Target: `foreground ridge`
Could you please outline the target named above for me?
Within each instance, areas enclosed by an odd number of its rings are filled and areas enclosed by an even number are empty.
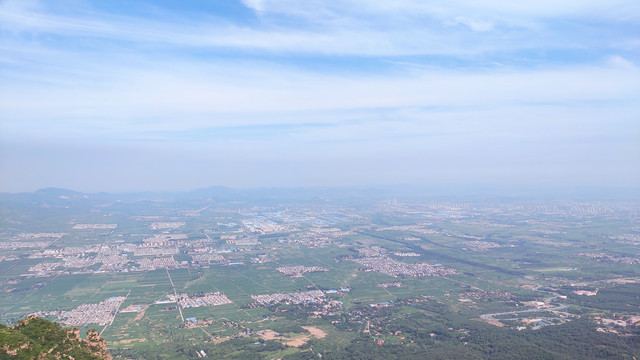
[[[59,359],[82,360],[112,360],[111,356],[107,351],[106,341],[102,339],[96,330],[90,329],[87,333],[86,339],[81,339],[78,328],[63,328],[59,324],[31,315],[10,328],[0,324],[0,359]]]

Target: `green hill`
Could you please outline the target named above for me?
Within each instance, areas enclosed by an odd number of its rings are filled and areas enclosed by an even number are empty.
[[[62,359],[85,360],[110,360],[111,356],[106,352],[106,342],[101,338],[96,330],[88,330],[86,339],[82,339],[79,335],[79,329],[62,328],[59,324],[33,316],[29,316],[11,328],[0,324],[0,359]]]

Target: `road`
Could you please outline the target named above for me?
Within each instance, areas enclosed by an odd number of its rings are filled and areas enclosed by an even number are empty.
[[[112,325],[115,319],[115,318],[119,312],[120,308],[122,305],[126,300],[130,294],[131,292],[131,290],[129,290],[129,291],[125,297],[125,298],[120,304],[116,310],[114,315],[111,320],[109,324],[105,325],[103,329],[100,331],[99,335],[101,336],[108,326]]]
[[[171,284],[174,294],[177,304],[176,304],[180,314],[181,318],[183,322],[185,321],[181,308],[180,304],[178,302],[178,298],[176,290],[174,284],[172,280],[169,272],[168,269],[165,268],[166,272]]]
[[[521,319],[517,317],[509,318],[504,318],[496,319],[495,316],[511,315],[515,316],[519,314],[540,312],[547,311],[553,311],[568,317],[573,315],[566,312],[559,311],[567,308],[567,304],[560,304],[554,307],[537,309],[539,308],[532,309],[513,311],[494,313],[482,314],[481,317],[484,320],[517,320]],[[552,302],[557,299],[561,296],[560,294],[552,291],[541,290],[540,291],[538,287],[533,289],[533,291],[543,292],[552,294],[553,297],[548,298],[544,301],[548,306]],[[549,319],[559,319],[559,317],[543,317]]]
[[[461,258],[459,257],[431,250],[427,250],[415,244],[409,242],[387,237],[372,233],[363,231],[357,231],[359,234],[375,238],[389,241],[405,245],[407,247],[413,251],[420,254],[433,258],[441,259],[443,261],[456,262],[469,265],[502,273],[510,275],[516,275],[521,276],[526,275],[522,272],[504,268],[479,262]],[[423,237],[419,236],[422,239],[440,247],[448,247],[446,246],[434,243]]]

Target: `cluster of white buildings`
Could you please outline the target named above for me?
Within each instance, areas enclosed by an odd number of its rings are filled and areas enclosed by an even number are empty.
[[[376,257],[385,256],[388,252],[387,250],[381,247],[377,246],[369,246],[371,247],[358,248],[357,251],[362,255],[366,257]]]
[[[33,249],[34,248],[43,248],[49,245],[51,243],[47,242],[21,242],[14,241],[10,242],[0,242],[0,250],[13,250],[29,248]]]
[[[141,270],[152,270],[166,268],[177,268],[180,264],[172,258],[174,257],[160,257],[158,258],[145,258],[137,260],[139,264],[138,269]]]
[[[481,241],[477,240],[475,241],[468,241],[462,242],[459,244],[465,247],[463,248],[473,251],[486,251],[493,248],[499,248],[500,244],[493,242]]]
[[[252,299],[258,303],[263,305],[276,304],[281,302],[298,304],[302,303],[306,303],[322,301],[325,297],[325,293],[320,290],[309,290],[311,291],[297,292],[283,293],[279,293],[259,295],[251,295]]]
[[[64,265],[60,262],[42,262],[37,264],[36,264],[29,267],[29,272],[33,272],[39,274],[45,274],[54,270],[58,267]]]
[[[39,275],[53,275],[55,268],[73,269],[83,269],[96,264],[101,264],[100,271],[108,272],[121,270],[126,268],[130,262],[130,260],[127,256],[116,253],[100,253],[97,255],[87,255],[84,253],[74,253],[74,255],[64,255],[61,253],[54,257],[63,260],[60,262],[44,262],[34,265],[29,268],[29,272],[33,272]],[[41,255],[33,254],[34,257],[29,258],[40,258]]]
[[[99,270],[106,272],[112,272],[122,270],[127,268],[130,260],[126,255],[116,254],[98,254],[94,259],[94,263],[102,263],[102,264]]]
[[[177,295],[177,302],[181,308],[192,308],[206,306],[213,306],[226,304],[233,303],[227,296],[222,293],[218,292],[214,292],[201,295],[189,295],[185,293]]]
[[[401,252],[397,251],[392,254],[399,257],[417,257],[421,256],[420,254],[413,252]]]
[[[288,276],[297,277],[301,276],[305,273],[318,272],[325,272],[329,269],[317,266],[310,266],[310,267],[298,265],[295,266],[282,266],[277,268],[278,271]]]
[[[187,239],[187,234],[156,234],[151,237],[144,238],[142,244],[137,247],[162,247],[182,245],[183,241]]]
[[[377,285],[378,287],[385,288],[394,288],[403,287],[404,285],[403,283],[399,282],[390,282],[386,283],[381,283]]]
[[[352,231],[345,231],[341,229],[332,227],[312,227],[306,231],[289,236],[289,243],[298,243],[311,248],[326,247],[347,236],[356,234]]]
[[[608,261],[619,263],[630,264],[640,263],[640,258],[636,257],[636,258],[621,256],[615,256],[604,253],[580,253],[579,256],[589,257],[589,258]]]
[[[228,244],[232,244],[242,246],[246,246],[259,245],[260,243],[258,236],[245,236],[239,237],[233,236],[233,239],[227,239],[226,242]]]
[[[242,223],[245,228],[249,231],[253,233],[257,233],[261,234],[279,232],[283,232],[288,230],[288,227],[285,225],[279,224],[271,220],[243,220]]]
[[[116,297],[112,297],[97,304],[82,304],[72,310],[59,312],[58,316],[62,323],[69,326],[81,326],[91,324],[105,325],[111,323],[117,313],[119,308],[126,298],[121,296]]]
[[[226,260],[225,259],[222,255],[210,253],[206,253],[204,254],[197,254],[191,255],[192,259],[192,261],[199,263],[209,264],[212,263],[224,262]]]
[[[369,271],[376,271],[394,277],[403,276],[410,277],[433,276],[444,276],[450,274],[454,274],[455,270],[450,268],[446,268],[442,266],[423,263],[417,263],[413,264],[400,262],[387,257],[366,257],[353,259],[353,261],[365,267]]]
[[[23,239],[31,239],[50,238],[59,238],[63,236],[68,235],[67,233],[56,233],[43,232],[39,233],[22,233],[17,235],[18,238]],[[22,242],[18,244],[24,244]]]
[[[116,224],[77,224],[73,226],[73,229],[78,230],[88,230],[103,229],[107,229],[111,230],[116,229],[118,225]]]
[[[610,239],[615,240],[621,244],[640,245],[640,235],[636,234],[622,234],[624,235],[613,236],[609,236]]]
[[[134,250],[134,256],[156,256],[169,255],[178,254],[180,250],[176,247],[136,247]]]
[[[168,230],[177,229],[181,227],[185,226],[186,222],[155,222],[151,224],[150,229],[153,230],[160,230],[160,229],[164,230]]]

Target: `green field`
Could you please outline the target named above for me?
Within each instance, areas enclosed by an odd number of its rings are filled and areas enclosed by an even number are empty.
[[[82,324],[81,329],[98,328],[113,354],[125,358],[151,358],[166,352],[172,358],[193,358],[197,349],[228,358],[306,358],[313,351],[336,357],[366,353],[381,358],[389,348],[412,357],[423,351],[462,352],[470,358],[486,358],[483,336],[514,337],[532,351],[553,356],[572,352],[556,349],[550,337],[556,327],[572,332],[574,323],[611,330],[635,340],[638,327],[612,328],[602,324],[601,317],[628,320],[640,314],[640,307],[631,305],[640,293],[640,235],[637,211],[580,212],[581,207],[592,209],[592,203],[575,203],[560,216],[518,203],[478,203],[466,209],[444,204],[409,203],[400,208],[373,206],[320,208],[316,205],[252,207],[243,203],[238,211],[220,204],[205,206],[196,200],[187,202],[137,201],[51,211],[28,209],[4,211],[3,222],[14,224],[2,234],[2,241],[28,245],[5,248],[0,266],[0,320],[8,325],[33,312],[56,320],[83,304],[97,304],[113,297],[126,297],[117,310],[133,305],[142,307],[141,312],[117,312],[106,325]],[[396,276],[358,264],[355,259],[383,257],[408,270],[425,263],[454,270],[445,276],[413,276],[409,272]],[[195,299],[210,293],[222,293],[232,303],[184,308],[166,300],[178,293]],[[304,293],[317,290],[329,291],[316,301],[258,304],[251,296]],[[137,256],[135,250],[172,248],[175,255],[157,255],[176,262],[153,270],[138,269],[143,259],[155,259],[154,255]],[[103,263],[84,261],[104,255],[127,259],[119,271],[99,271]],[[286,276],[278,267],[320,267],[323,271]],[[609,332],[605,335],[623,355],[636,354]],[[103,224],[118,224],[116,229],[73,229],[74,224]],[[22,233],[63,232],[59,238],[18,237]],[[552,324],[539,329],[525,321],[540,315]],[[256,223],[281,229],[265,234],[247,227]],[[196,262],[204,254],[216,254],[211,264]],[[575,295],[582,290],[599,292],[594,296]],[[236,239],[260,239],[240,246]],[[153,230],[153,224],[166,224],[170,227]],[[65,265],[84,260],[78,269]],[[177,236],[155,244],[163,236]],[[504,348],[500,356],[514,355]],[[179,216],[197,211],[198,216]],[[475,344],[464,349],[464,341]]]

